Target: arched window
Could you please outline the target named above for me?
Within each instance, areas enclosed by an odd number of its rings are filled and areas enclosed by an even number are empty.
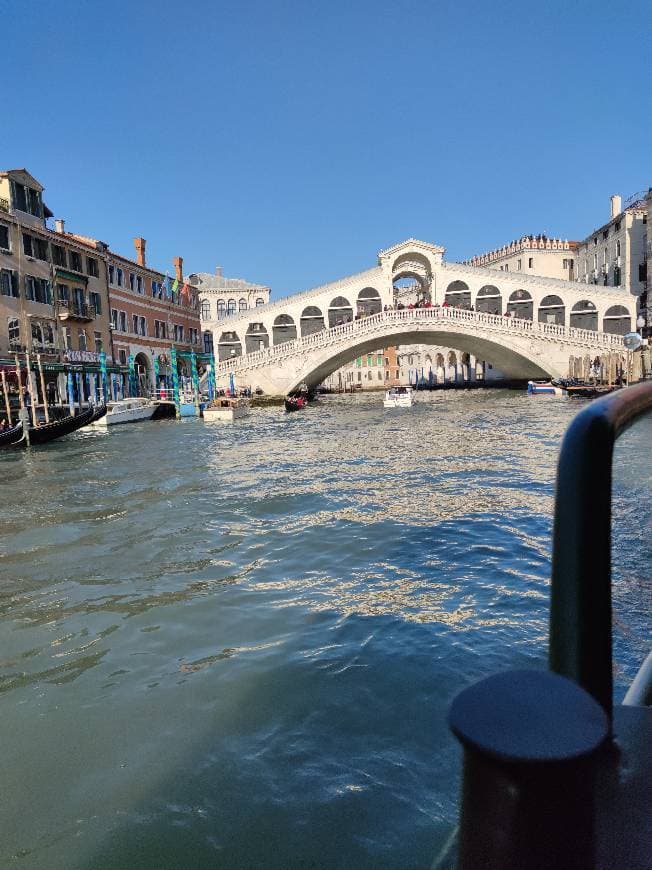
[[[297,330],[293,319],[290,315],[282,314],[275,318],[273,326],[273,344],[275,345],[296,339],[297,337]]]
[[[300,320],[300,325],[301,335],[305,336],[313,334],[325,328],[323,315],[320,309],[315,306],[308,306],[303,311]]]
[[[603,321],[603,331],[610,334],[624,335],[631,330],[631,318],[630,313],[626,307],[621,305],[616,305],[610,307],[606,312]]]
[[[42,329],[40,323],[36,322],[31,322],[31,328],[32,344],[41,347],[43,344],[43,336]]]
[[[217,318],[220,319],[224,318],[226,315],[226,307],[225,302],[222,298],[217,301]]]
[[[374,288],[368,287],[361,290],[358,295],[357,306],[358,316],[369,316],[381,311],[382,307],[379,292]]]
[[[16,318],[8,318],[8,331],[9,345],[12,349],[20,343],[20,329],[19,320]]]
[[[328,320],[329,328],[353,320],[353,310],[351,305],[347,299],[340,295],[331,301],[328,311]]]
[[[598,327],[598,316],[595,304],[589,300],[581,300],[574,305],[571,311],[570,318],[570,326],[593,331],[597,331]]]
[[[265,304],[265,302],[263,298],[257,298],[256,301],[256,307],[259,307]]]
[[[230,316],[235,314],[236,312],[236,300],[234,299],[229,299],[227,305],[227,315]]]
[[[469,309],[471,305],[471,296],[469,288],[465,282],[457,280],[451,283],[448,287],[445,294],[445,301],[449,306],[458,308]]]
[[[202,300],[201,303],[200,316],[202,320],[206,320],[210,319],[211,315],[211,306],[209,300]]]
[[[247,310],[248,306],[247,304],[247,300],[243,298],[242,297],[239,301],[238,308],[239,311],[243,311]]]
[[[510,294],[507,309],[512,316],[525,320],[533,320],[533,302],[530,294],[527,290],[519,289]]]
[[[492,285],[484,285],[477,293],[475,307],[477,311],[492,314],[498,315],[502,314],[502,297],[498,288]]]
[[[538,322],[555,324],[564,326],[565,322],[565,305],[562,299],[556,295],[548,295],[542,299],[538,309]]]

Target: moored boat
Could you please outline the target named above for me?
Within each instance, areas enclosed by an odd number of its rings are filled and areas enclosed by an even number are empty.
[[[385,408],[406,407],[411,407],[413,403],[413,395],[411,387],[405,386],[397,386],[386,391],[383,404]]]
[[[148,399],[135,397],[111,402],[106,406],[106,414],[92,421],[92,425],[105,427],[107,426],[125,423],[137,422],[151,418],[156,408],[156,404],[152,401]]]
[[[106,404],[96,407],[91,407],[75,415],[68,415],[60,419],[34,427],[30,426],[28,431],[29,445],[43,444],[72,433],[90,424],[94,421],[103,418],[106,413]],[[26,445],[28,440],[24,438],[20,443]]]
[[[22,423],[18,423],[17,425],[0,431],[0,448],[11,446],[21,440],[23,436],[23,430]]]
[[[531,395],[551,395],[562,396],[564,393],[563,389],[556,385],[551,381],[535,380],[528,381],[527,392]]]
[[[204,420],[207,422],[232,422],[248,415],[250,411],[250,406],[248,400],[237,398],[221,397],[216,399],[204,408],[203,413]]]

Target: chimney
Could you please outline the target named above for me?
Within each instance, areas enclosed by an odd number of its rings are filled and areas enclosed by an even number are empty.
[[[610,197],[611,211],[611,219],[616,218],[621,212],[621,195],[613,195]]]
[[[183,283],[183,258],[177,255],[173,260],[175,271],[175,276],[179,283]]]
[[[217,264],[215,271],[216,276],[218,277],[222,277],[223,275],[223,270],[221,266]]]
[[[55,222],[55,231],[58,233],[63,234],[65,230],[65,220],[63,219],[56,219]]]
[[[137,257],[137,261],[140,266],[146,266],[146,241],[143,237],[139,237],[134,239],[134,243],[136,250]]]

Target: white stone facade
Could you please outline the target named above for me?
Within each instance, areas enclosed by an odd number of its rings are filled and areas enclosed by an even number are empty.
[[[563,280],[574,280],[576,276],[576,256],[577,242],[554,238],[544,235],[524,236],[502,247],[464,261],[468,265],[496,269],[501,271],[518,272]]]

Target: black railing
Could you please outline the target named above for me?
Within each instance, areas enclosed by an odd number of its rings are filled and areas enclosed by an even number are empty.
[[[65,300],[59,300],[59,306],[63,311],[67,311],[70,317],[74,317],[86,320],[91,320],[95,318],[97,314],[97,311],[95,306],[84,303],[80,303],[75,301]]]
[[[436,866],[470,868],[647,868],[652,851],[650,781],[652,777],[652,708],[652,657],[644,663],[623,704],[613,708],[611,554],[612,466],[615,441],[636,420],[652,410],[652,384],[644,383],[618,392],[590,404],[573,420],[563,440],[558,467],[553,545],[549,657],[550,671],[513,671],[487,678],[460,693],[452,705],[448,722],[464,748],[464,771],[457,855],[449,850]]]

